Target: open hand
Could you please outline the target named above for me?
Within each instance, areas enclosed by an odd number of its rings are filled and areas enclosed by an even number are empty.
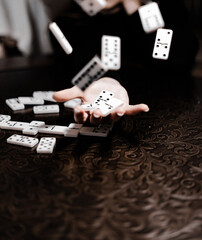
[[[148,106],[145,104],[129,105],[129,98],[126,90],[117,80],[108,77],[104,77],[94,82],[83,92],[79,87],[75,86],[71,88],[59,91],[54,94],[53,97],[57,102],[64,102],[76,98],[82,98],[82,104],[88,104],[93,103],[103,89],[114,93],[114,97],[121,100],[125,103],[116,109],[116,110],[106,117],[103,117],[101,111],[98,109],[94,109],[91,114],[89,111],[84,111],[84,109],[79,105],[74,108],[74,118],[76,122],[81,123],[86,122],[88,118],[91,124],[96,125],[107,119],[111,121],[117,121],[124,115],[135,115],[140,112],[148,112],[149,110]]]

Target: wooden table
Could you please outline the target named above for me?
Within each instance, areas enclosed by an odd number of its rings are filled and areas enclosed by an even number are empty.
[[[187,93],[158,90],[154,87],[152,91],[148,84],[141,93],[134,96],[135,100],[143,100],[145,95],[147,96],[146,102],[150,107],[150,111],[133,117],[124,117],[117,123],[107,138],[97,138],[80,136],[76,139],[54,135],[57,139],[56,147],[53,154],[37,154],[36,150],[7,144],[6,140],[14,131],[0,130],[0,240],[64,240],[156,240],[197,240],[202,239],[202,116],[201,96],[197,92],[198,88]],[[0,114],[10,114],[13,120],[21,121],[42,120],[49,124],[67,125],[73,121],[72,111],[64,108],[62,103],[60,115],[35,117],[31,108],[19,113],[13,113],[4,103],[5,98],[1,94],[0,107]],[[30,93],[26,88],[26,83],[23,88],[16,88],[15,95]],[[38,133],[37,138],[44,136]]]

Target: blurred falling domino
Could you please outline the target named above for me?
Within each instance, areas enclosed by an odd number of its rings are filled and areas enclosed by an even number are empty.
[[[73,50],[70,44],[66,38],[65,37],[58,25],[54,22],[53,22],[49,24],[49,28],[50,30],[53,34],[63,49],[68,55],[72,53]]]

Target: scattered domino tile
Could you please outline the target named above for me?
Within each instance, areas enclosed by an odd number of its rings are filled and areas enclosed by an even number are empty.
[[[25,108],[24,104],[19,103],[18,99],[16,98],[9,98],[11,99],[6,99],[5,101],[8,106],[14,111],[21,110],[25,109]]]
[[[84,125],[82,124],[74,123],[70,123],[68,127],[68,128],[75,129],[79,129]]]
[[[43,137],[41,138],[36,150],[38,154],[39,153],[52,153],[54,149],[56,142],[56,138],[52,137]]]
[[[34,106],[33,108],[33,112],[36,114],[44,114],[55,113],[59,113],[59,105],[55,104],[54,105],[50,105]]]
[[[43,121],[38,121],[34,120],[32,121],[31,121],[29,125],[35,127],[41,127],[45,125],[45,122]]]
[[[72,110],[75,106],[80,105],[81,105],[82,100],[79,98],[75,98],[73,99],[72,99],[68,101],[64,102],[64,107],[68,108],[72,108]]]
[[[38,139],[36,138],[20,135],[15,134],[11,136],[7,139],[7,143],[14,144],[14,145],[18,145],[26,147],[28,147],[32,148],[33,147],[38,143]]]
[[[36,135],[38,132],[38,127],[30,126],[27,127],[22,130],[23,135],[24,134],[31,135]]]
[[[63,126],[49,125],[45,125],[43,126],[38,128],[38,132],[41,133],[51,134],[55,134],[64,135],[64,133],[67,129],[68,128],[67,126]]]
[[[22,130],[30,125],[28,124],[30,123],[25,122],[9,121],[5,122],[3,122],[0,126],[1,129],[14,130]]]
[[[143,28],[146,33],[150,33],[155,31],[159,28],[163,28],[165,25],[164,21],[159,8],[158,4],[156,2],[152,2],[138,8],[138,10],[140,18],[142,25]]]
[[[1,124],[1,123],[9,121],[11,118],[11,116],[9,115],[0,114],[0,126]]]
[[[53,93],[54,95],[55,91],[34,91],[33,93],[33,97],[38,98],[40,98],[46,101],[55,102],[56,102],[53,98]]]
[[[94,16],[95,15],[103,9],[106,5],[106,1],[104,0],[75,0],[75,1],[83,10],[84,11],[90,16]]]
[[[121,65],[121,41],[120,37],[116,36],[112,36],[104,35],[102,37],[101,56],[102,61],[106,68],[112,70],[116,70],[120,69]]]
[[[168,59],[171,45],[172,38],[173,32],[171,29],[158,29],[157,32],[154,47],[152,56],[157,59],[166,60]]]
[[[93,104],[84,104],[80,106],[82,107],[84,111],[88,111],[92,112],[95,108],[95,105]]]
[[[78,137],[80,131],[79,127],[78,129],[74,128],[69,128],[69,127],[65,130],[64,135],[64,137],[76,137],[74,138]]]
[[[44,104],[44,100],[39,98],[33,97],[18,97],[19,104],[20,103],[26,105],[42,105]]]

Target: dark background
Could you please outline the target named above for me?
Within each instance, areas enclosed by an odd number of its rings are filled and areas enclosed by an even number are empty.
[[[134,79],[134,83],[128,90],[132,103],[144,102],[149,105],[151,111],[132,117],[123,117],[114,127],[108,137],[104,139],[78,136],[77,140],[56,135],[57,141],[53,154],[47,155],[36,154],[36,150],[7,144],[6,140],[14,131],[0,130],[0,240],[90,240],[201,240],[202,236],[202,110],[201,102],[202,94],[202,63],[201,44],[198,50],[193,67],[188,71],[157,71],[148,65],[143,65],[133,61],[128,61],[125,70],[120,74],[126,79]],[[12,50],[7,58],[0,60],[0,114],[11,114],[12,120],[29,122],[35,119],[44,121],[48,124],[66,125],[74,121],[72,110],[66,109],[60,104],[61,111],[59,115],[35,116],[30,107],[20,112],[13,112],[5,105],[5,99],[25,95],[30,96],[34,90],[59,90],[69,85],[69,70],[67,65],[65,70],[62,65],[58,65],[62,60],[61,56],[40,56],[32,58],[25,58]],[[190,24],[200,44],[201,42],[201,1],[186,1]],[[40,138],[45,135],[39,134],[35,137]]]

